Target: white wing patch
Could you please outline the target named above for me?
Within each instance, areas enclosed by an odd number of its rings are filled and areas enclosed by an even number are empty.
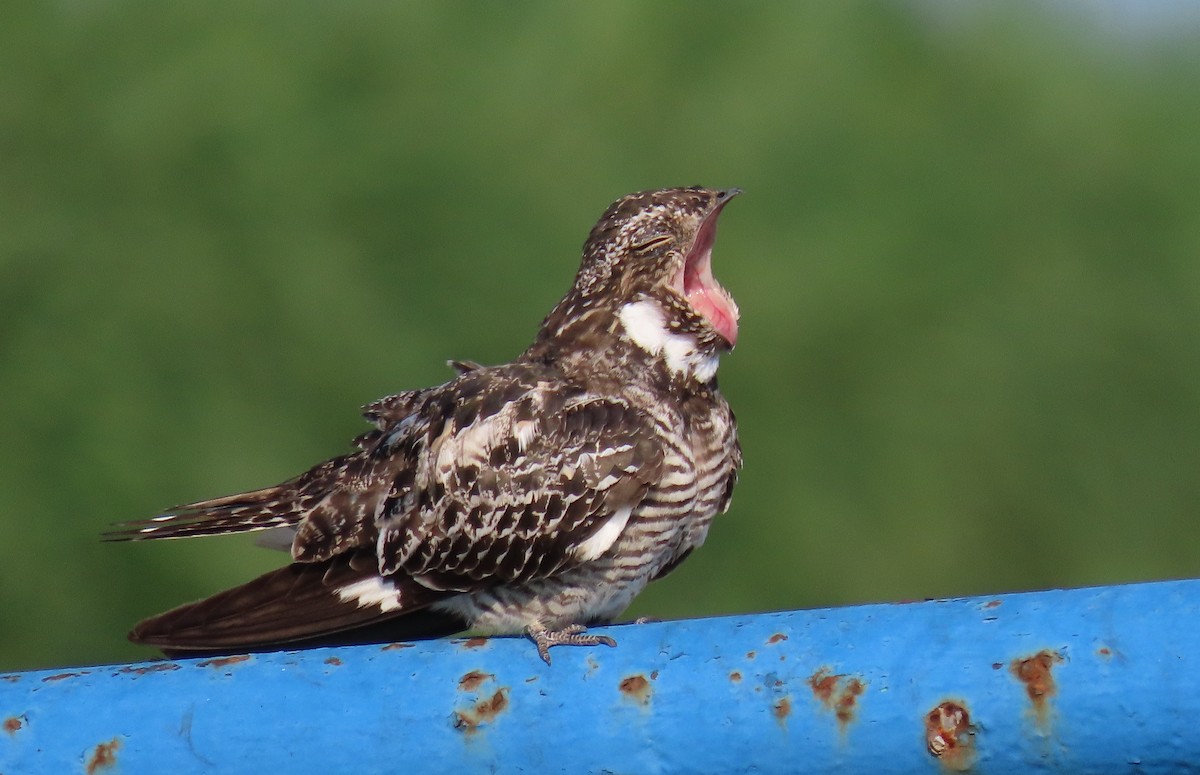
[[[337,590],[338,598],[345,602],[353,600],[360,608],[374,605],[379,607],[382,613],[398,609],[401,605],[397,588],[387,579],[377,576],[373,576],[345,586]]]
[[[614,544],[626,525],[634,507],[630,506],[621,509],[610,516],[603,526],[576,548],[574,553],[577,558],[584,561],[589,561],[598,558]]]

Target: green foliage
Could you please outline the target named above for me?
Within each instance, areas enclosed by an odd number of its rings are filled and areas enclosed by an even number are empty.
[[[722,385],[739,415],[747,465],[730,514],[716,523],[706,547],[641,598],[630,615],[684,616],[1196,575],[1200,476],[1200,66],[1185,37],[1125,36],[1065,15],[904,3],[775,5],[659,4],[154,3],[14,3],[0,29],[0,569],[0,666],[15,668],[148,657],[122,640],[136,618],[243,580],[281,560],[243,538],[148,545],[99,545],[97,535],[110,521],[147,516],[170,504],[276,482],[342,449],[362,427],[354,408],[387,393],[445,380],[449,356],[498,363],[518,353],[572,277],[582,237],[610,200],[632,189],[698,183],[746,188],[724,218],[714,269],[743,307],[742,345],[722,365]]]

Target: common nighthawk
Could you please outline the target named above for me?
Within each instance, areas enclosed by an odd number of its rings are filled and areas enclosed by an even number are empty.
[[[548,664],[551,645],[615,645],[611,638],[585,634],[586,625],[611,622],[650,581],[664,576],[705,540],[712,518],[728,508],[741,460],[733,413],[716,387],[717,358],[737,342],[738,307],[712,276],[710,264],[718,214],[738,191],[697,188],[635,192],[612,203],[588,236],[573,287],[545,319],[533,344],[512,363],[489,367],[452,361],[459,375],[443,385],[391,395],[365,407],[364,416],[375,428],[355,440],[356,449],[274,487],[184,505],[147,520],[122,524],[109,540],[145,540],[269,530],[290,549],[292,563],[237,587],[147,619],[132,630],[129,639],[176,653],[253,649],[288,644],[372,642],[449,634],[467,629],[486,634],[526,634]]]

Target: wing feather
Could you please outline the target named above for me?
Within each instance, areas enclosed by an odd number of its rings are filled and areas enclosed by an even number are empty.
[[[502,402],[490,395],[476,412],[459,406],[454,416],[470,420],[463,428],[450,421],[425,452],[427,460],[416,480],[392,489],[380,528],[381,572],[407,574],[437,589],[469,591],[494,584],[520,582],[542,577],[600,556],[617,540],[634,508],[657,479],[662,467],[662,450],[653,440],[651,423],[619,399],[533,385],[519,397]],[[417,508],[403,508],[404,503],[417,503]],[[482,406],[497,407],[490,415]]]

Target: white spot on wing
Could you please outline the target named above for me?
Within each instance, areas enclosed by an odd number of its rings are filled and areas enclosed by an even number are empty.
[[[337,590],[339,599],[343,601],[354,601],[360,608],[374,605],[379,607],[383,613],[401,608],[397,587],[389,581],[379,576],[373,576],[345,586]]]
[[[512,430],[518,442],[519,448],[523,453],[535,437],[537,426],[535,421],[530,420],[514,423]]]
[[[634,507],[630,506],[619,510],[607,519],[603,526],[576,548],[575,554],[579,559],[587,561],[596,559],[613,545],[625,527]]]

